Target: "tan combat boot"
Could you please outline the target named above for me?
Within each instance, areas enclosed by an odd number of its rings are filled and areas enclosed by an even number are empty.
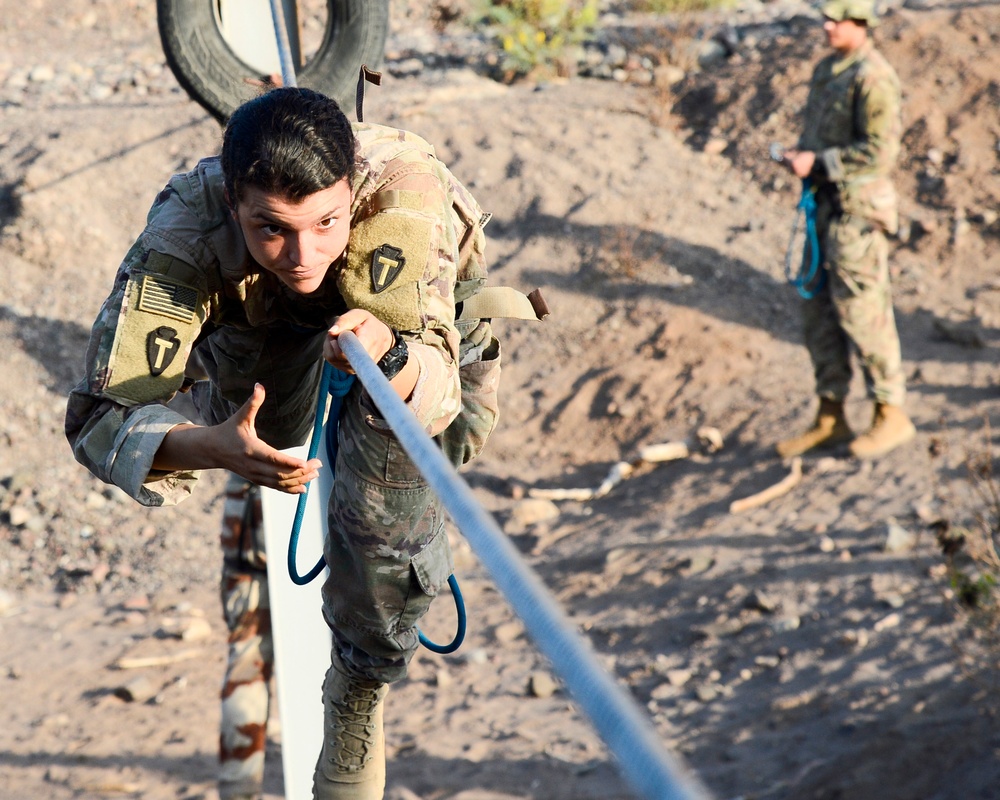
[[[915,427],[901,407],[880,403],[876,403],[872,428],[851,442],[849,449],[853,456],[863,459],[873,458],[884,454],[914,438],[916,431]]]
[[[843,402],[821,398],[816,420],[811,428],[799,436],[778,443],[776,449],[779,455],[784,458],[800,455],[814,448],[832,446],[850,441],[853,435],[846,420]]]
[[[386,781],[385,748],[383,722],[383,701],[388,691],[388,685],[378,682],[360,680],[348,674],[339,657],[335,654],[324,684],[324,744],[314,776],[314,800],[382,800]]]

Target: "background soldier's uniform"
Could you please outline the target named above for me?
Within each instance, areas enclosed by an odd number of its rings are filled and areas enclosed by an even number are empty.
[[[845,57],[835,53],[821,61],[814,72],[805,113],[805,128],[796,148],[817,152],[817,229],[828,272],[827,285],[805,304],[805,339],[815,366],[818,396],[841,401],[847,396],[851,373],[850,345],[857,346],[871,397],[901,407],[905,398],[905,384],[891,299],[886,234],[898,230],[898,202],[889,175],[898,157],[902,132],[900,87],[894,70],[868,41],[857,51]]]
[[[781,455],[795,455],[820,444],[836,444],[852,438],[842,409],[852,375],[851,350],[857,350],[869,395],[876,402],[873,429],[850,443],[852,453],[859,456],[878,455],[912,436],[913,425],[901,410],[905,399],[905,381],[891,295],[886,233],[893,234],[898,230],[898,200],[889,175],[901,150],[901,91],[896,73],[867,38],[861,47],[848,54],[836,52],[824,58],[813,72],[804,118],[804,129],[795,149],[816,152],[816,162],[810,179],[816,188],[816,226],[827,280],[802,304],[805,341],[813,363],[820,408],[814,427],[803,435],[777,445]],[[835,0],[823,8],[836,19],[851,18],[851,9],[867,16],[869,4]]]
[[[480,383],[475,412],[461,414],[462,438],[478,444],[458,458],[470,458],[496,425],[499,350],[486,321],[462,322],[476,335],[461,343],[455,320],[456,266],[471,241],[481,259],[482,238],[459,228],[450,174],[425,141],[405,131],[359,124],[350,243],[318,292],[307,297],[295,294],[250,258],[240,229],[224,199],[222,174],[218,158],[204,159],[192,172],[174,177],[156,199],[142,234],[127,254],[92,331],[85,378],[70,394],[65,428],[78,461],[146,506],[172,505],[189,496],[199,475],[193,471],[160,472],[151,468],[165,433],[186,419],[163,404],[184,386],[185,364],[195,351],[210,380],[194,382],[190,393],[203,419],[214,426],[233,415],[249,398],[257,381],[266,388],[266,399],[255,421],[259,437],[279,450],[304,443],[311,429],[322,364],[322,345],[332,320],[349,308],[362,307],[402,333],[421,370],[408,404],[429,435],[440,436],[458,416],[462,402],[458,362],[493,375]],[[353,679],[386,684],[402,677],[419,640],[416,624],[453,570],[441,505],[375,409],[359,382],[355,382],[341,413],[335,487],[329,503],[328,580],[324,588],[324,614],[335,635],[334,662]],[[244,578],[226,579],[223,588],[227,616],[233,623],[258,613],[248,606],[237,611]],[[377,252],[386,244],[402,250],[398,274],[373,273]],[[243,634],[235,623],[229,670],[233,672]],[[261,637],[259,683],[270,673]],[[252,594],[263,602],[262,581]],[[389,281],[375,292],[375,278]]]

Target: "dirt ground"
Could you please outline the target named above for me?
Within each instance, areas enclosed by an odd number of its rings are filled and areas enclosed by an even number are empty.
[[[554,314],[543,324],[504,324],[504,417],[486,452],[464,475],[618,681],[628,688],[663,738],[720,800],[941,800],[1000,797],[1000,748],[994,672],[972,664],[931,525],[939,518],[966,525],[982,509],[967,480],[966,458],[989,450],[996,426],[1000,305],[998,117],[1000,7],[982,2],[912,2],[888,15],[876,38],[905,85],[905,146],[898,173],[906,225],[892,255],[896,307],[917,439],[875,463],[857,463],[840,454],[805,458],[800,485],[764,506],[734,515],[729,504],[779,482],[790,470],[773,453],[773,442],[806,423],[813,409],[811,371],[801,338],[796,293],[784,282],[783,261],[797,190],[765,157],[770,140],[792,142],[809,70],[824,48],[816,19],[792,4],[785,19],[748,27],[734,55],[669,87],[580,78],[506,87],[460,67],[389,79],[369,94],[366,119],[411,129],[427,138],[495,216],[489,228],[493,282],[544,290]],[[0,366],[0,707],[0,795],[13,800],[124,797],[182,800],[213,799],[219,689],[226,641],[217,595],[221,479],[208,474],[192,499],[173,509],[144,509],[93,479],[74,462],[61,432],[66,393],[78,378],[90,324],[155,194],[170,176],[218,149],[219,127],[177,85],[163,63],[152,2],[0,0]],[[530,693],[529,678],[549,668],[461,536],[454,534],[457,568],[469,608],[469,640],[453,657],[419,652],[408,679],[392,689],[386,714],[390,797],[399,800],[603,799],[632,797],[603,745],[565,691]],[[643,445],[695,440],[703,425],[721,432],[723,448],[640,469],[600,499],[527,503],[528,489],[596,487],[618,461],[634,461]],[[282,797],[280,720],[273,721],[268,748],[267,799]],[[699,17],[680,24],[614,22],[663,46],[664,31],[698,29]],[[454,613],[442,600],[424,626],[433,639],[447,637]],[[863,429],[871,414],[858,376],[848,410],[853,426]],[[121,658],[165,657],[174,663],[131,670],[114,669]],[[124,688],[142,676],[151,699],[127,702]]]

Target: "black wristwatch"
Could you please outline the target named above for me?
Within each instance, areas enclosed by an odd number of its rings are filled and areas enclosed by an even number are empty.
[[[394,336],[394,344],[383,356],[376,364],[388,380],[392,380],[404,367],[408,360],[408,349],[406,343],[402,338],[399,332],[394,329],[391,330]]]

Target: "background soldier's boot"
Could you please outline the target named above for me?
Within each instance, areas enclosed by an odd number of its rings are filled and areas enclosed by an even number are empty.
[[[857,458],[873,458],[884,454],[914,438],[916,431],[915,427],[901,407],[886,404],[876,403],[873,424],[870,430],[855,439],[850,446],[850,453]]]
[[[846,420],[843,402],[821,398],[816,420],[811,428],[801,435],[781,442],[776,447],[778,454],[784,458],[800,455],[816,447],[826,447],[849,442],[853,435]]]
[[[325,723],[324,744],[314,777],[314,800],[382,800],[386,777],[383,720],[383,702],[389,687],[381,682],[360,680],[348,674],[338,656],[334,654],[331,668],[327,674],[324,689]]]

